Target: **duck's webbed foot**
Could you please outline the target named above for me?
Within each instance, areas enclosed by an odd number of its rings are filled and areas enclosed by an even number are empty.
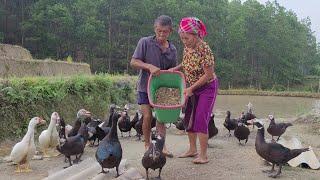
[[[21,166],[20,168],[20,164],[17,164],[17,166],[15,172],[17,173],[21,173],[22,171]]]
[[[267,173],[271,173],[275,172],[274,168],[275,164],[272,164],[272,169],[270,170],[264,170],[261,172]]]
[[[105,171],[102,167],[102,170],[99,174],[101,173],[106,174],[110,171]]]
[[[69,156],[67,157],[66,155],[66,159],[67,158],[69,162],[69,166],[62,167],[64,168],[64,169],[72,166],[71,159],[71,157]]]
[[[32,172],[33,171],[30,167],[29,161],[28,164],[27,162],[24,170],[24,172]]]
[[[279,176],[281,173],[282,165],[279,165],[279,169],[278,169],[277,173],[273,174],[270,174],[269,177],[275,178]]]

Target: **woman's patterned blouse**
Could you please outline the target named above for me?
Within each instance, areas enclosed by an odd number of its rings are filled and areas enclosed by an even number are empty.
[[[194,51],[191,51],[186,48],[184,48],[182,64],[183,70],[186,77],[187,82],[190,86],[192,85],[202,77],[205,73],[203,67],[206,66],[210,66],[214,65],[214,57],[212,52],[210,48],[206,42],[202,42]]]

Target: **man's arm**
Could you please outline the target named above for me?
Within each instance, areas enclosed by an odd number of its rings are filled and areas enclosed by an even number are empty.
[[[160,71],[160,68],[157,67],[151,64],[145,63],[141,60],[133,58],[132,58],[130,63],[131,67],[132,67],[136,69],[143,69],[148,71],[152,74],[154,75],[158,75]]]

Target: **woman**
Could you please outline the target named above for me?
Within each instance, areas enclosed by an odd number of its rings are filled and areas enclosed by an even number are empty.
[[[189,150],[183,154],[179,156],[180,158],[195,157],[192,163],[200,164],[204,164],[209,162],[207,155],[208,133],[208,125],[211,112],[212,112],[218,89],[218,80],[214,71],[214,58],[210,48],[207,43],[203,41],[203,37],[207,34],[205,25],[198,18],[192,17],[182,18],[179,27],[179,34],[184,46],[183,59],[181,64],[175,67],[170,69],[174,71],[182,68],[185,75],[188,86],[184,92],[188,98],[184,121],[188,133],[189,143]],[[196,145],[197,136],[199,138],[200,144],[200,152],[198,153]]]

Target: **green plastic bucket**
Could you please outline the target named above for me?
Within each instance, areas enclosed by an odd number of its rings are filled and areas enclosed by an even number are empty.
[[[180,114],[181,109],[184,105],[186,99],[183,93],[183,92],[186,87],[185,78],[183,73],[177,71],[171,72],[173,71],[161,70],[160,75],[156,76],[152,75],[149,76],[148,85],[148,96],[150,104],[153,108],[153,110],[155,113],[157,120],[162,123],[172,123],[176,122]],[[175,88],[179,89],[181,98],[180,100],[180,104],[167,106],[159,105],[155,104],[156,92],[160,87]]]

